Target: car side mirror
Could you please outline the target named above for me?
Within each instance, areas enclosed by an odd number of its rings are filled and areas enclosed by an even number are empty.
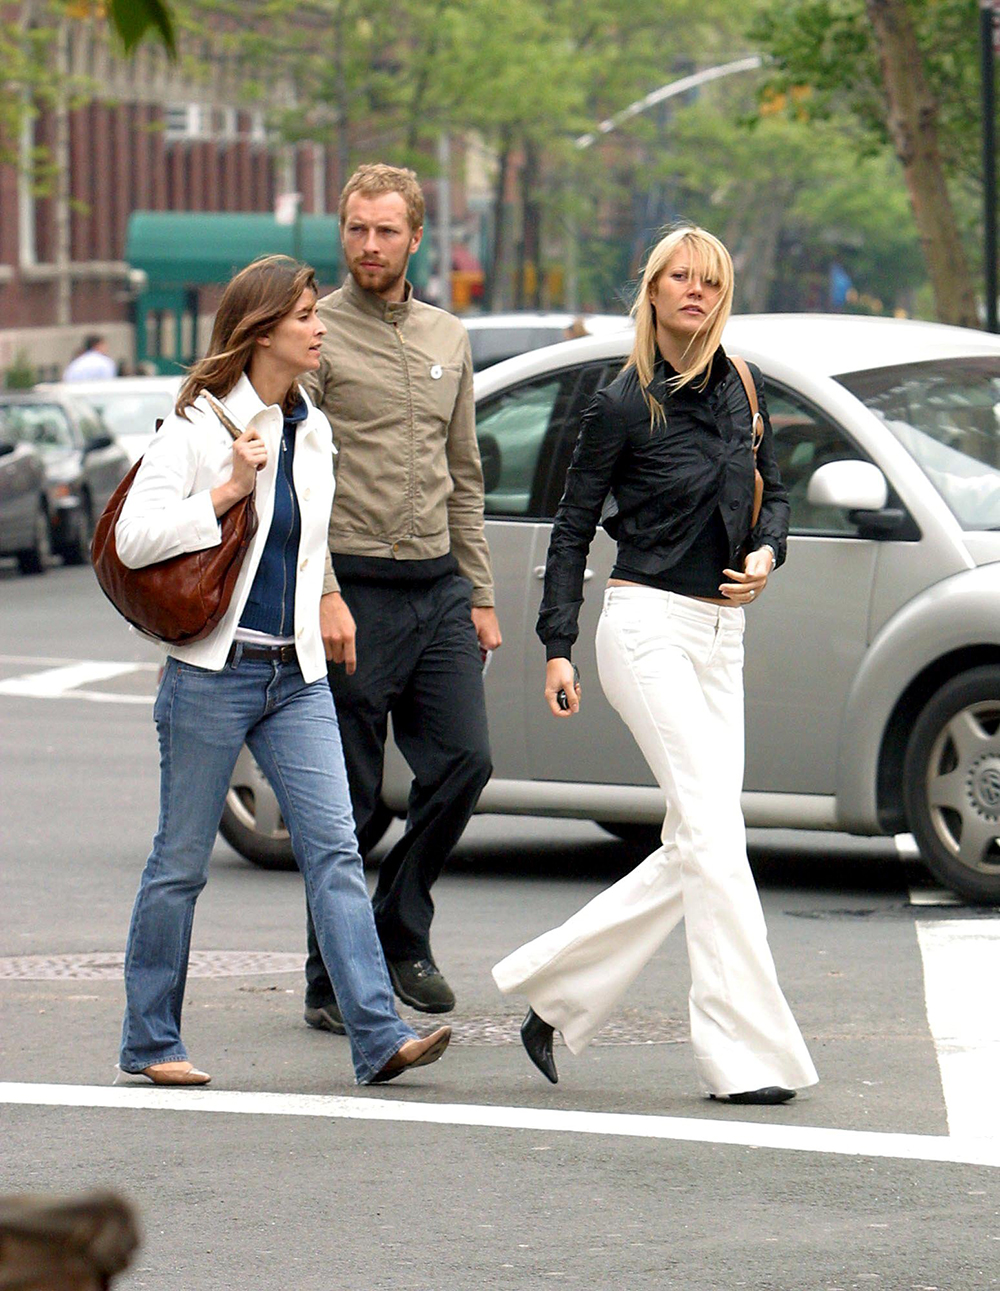
[[[888,499],[888,485],[882,470],[870,463],[858,460],[840,460],[826,463],[818,468],[810,478],[807,491],[807,499],[810,505],[832,507],[849,511],[878,512],[885,509]]]
[[[502,469],[502,462],[499,444],[494,436],[487,434],[479,437],[479,447],[484,483],[484,492],[488,494],[494,491],[500,484]]]
[[[85,453],[88,453],[112,447],[114,443],[113,439],[110,435],[106,434],[100,434],[86,441],[84,449]]]

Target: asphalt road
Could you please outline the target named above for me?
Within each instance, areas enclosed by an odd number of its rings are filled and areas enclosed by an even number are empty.
[[[189,978],[184,1033],[193,1058],[215,1076],[205,1093],[110,1088],[122,1007],[120,962],[132,899],[156,817],[156,754],[150,709],[157,651],[123,629],[86,570],[55,569],[39,579],[0,574],[0,1192],[115,1186],[140,1207],[146,1239],[134,1267],[116,1286],[361,1291],[541,1287],[812,1291],[871,1287],[955,1291],[1000,1285],[996,1007],[997,921],[990,912],[910,903],[921,871],[898,863],[891,844],[755,834],[753,854],[779,974],[820,1070],[821,1084],[782,1109],[724,1107],[699,1096],[686,1035],[687,956],[680,931],[667,941],[604,1034],[578,1059],[557,1047],[561,1083],[552,1088],[530,1067],[516,1037],[524,1004],[497,995],[488,968],[513,946],[570,914],[629,862],[623,847],[588,823],[478,817],[436,891],[435,954],[459,996],[453,1045],[441,1063],[374,1091],[353,1088],[344,1040],[311,1031],[301,1023],[302,892],[298,875],[259,872],[219,841],[194,927],[197,973]],[[94,668],[59,673],[83,661],[141,665],[100,678]]]

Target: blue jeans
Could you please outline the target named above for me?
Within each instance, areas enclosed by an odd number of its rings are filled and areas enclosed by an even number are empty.
[[[161,756],[160,823],[141,880],[132,916],[125,958],[126,1009],[119,1062],[123,1071],[138,1072],[150,1064],[187,1059],[180,1028],[195,902],[207,879],[208,866],[232,770],[243,743],[247,744],[275,791],[305,883],[322,950],[348,1032],[357,1082],[365,1085],[414,1032],[399,1018],[374,922],[355,835],[339,729],[327,678],[306,685],[297,664],[242,659],[238,654],[220,673],[168,659],[154,706]]]

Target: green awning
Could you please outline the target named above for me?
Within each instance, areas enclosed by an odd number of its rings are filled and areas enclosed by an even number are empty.
[[[254,213],[189,213],[136,211],[128,219],[125,259],[129,265],[146,273],[150,290],[227,282],[233,274],[261,255],[279,253],[298,256],[314,267],[323,285],[338,285],[341,275],[341,256],[338,219],[330,216],[303,216],[300,221],[299,246],[295,247],[295,226],[277,224],[273,215]]]
[[[322,286],[338,286],[343,276],[338,217],[334,216],[301,216],[297,248],[295,225],[278,225],[272,214],[248,213],[189,213],[136,211],[128,219],[125,258],[129,266],[146,272],[149,290],[192,288],[204,284],[226,282],[239,270],[261,255],[279,253],[294,255],[312,265]],[[410,262],[409,278],[418,288],[426,284],[428,273],[429,229],[425,229],[424,241]]]

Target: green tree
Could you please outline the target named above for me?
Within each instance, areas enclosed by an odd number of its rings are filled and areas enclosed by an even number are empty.
[[[977,7],[974,0],[772,0],[758,16],[750,32],[774,58],[776,68],[766,92],[784,98],[792,115],[818,120],[849,119],[849,135],[861,155],[871,155],[890,142],[899,161],[933,289],[937,313],[942,320],[969,326],[979,325],[975,296],[955,203],[955,191],[975,173],[975,143],[979,127],[976,111]]]

